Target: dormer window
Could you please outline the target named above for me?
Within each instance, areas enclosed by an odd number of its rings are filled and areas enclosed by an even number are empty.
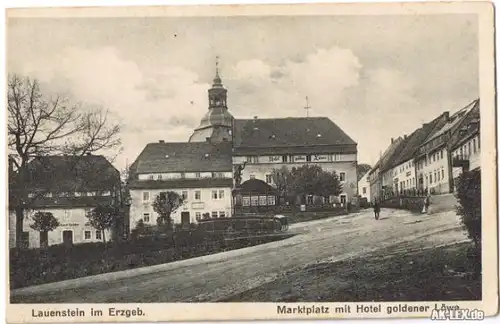
[[[319,132],[316,137],[319,138],[323,137],[322,136]]]

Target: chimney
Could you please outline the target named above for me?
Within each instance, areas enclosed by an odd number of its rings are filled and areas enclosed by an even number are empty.
[[[450,118],[450,115],[448,111],[443,113],[445,121],[448,122],[449,122]]]
[[[165,143],[165,141],[163,140],[159,140],[159,143]]]
[[[87,156],[91,156],[93,154],[91,152],[87,152],[86,154]]]
[[[395,143],[394,142],[394,138],[391,138],[391,144]]]
[[[407,138],[407,135],[404,135],[404,140],[408,139]]]
[[[258,116],[254,116],[253,118],[254,122],[258,119]]]
[[[206,137],[206,142],[208,143],[212,142],[211,141],[210,137]]]

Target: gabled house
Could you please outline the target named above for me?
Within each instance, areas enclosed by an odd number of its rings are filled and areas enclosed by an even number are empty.
[[[472,110],[468,119],[467,120],[458,131],[451,144],[452,165],[453,179],[456,179],[462,172],[481,169],[481,162],[480,123],[480,107],[479,102]]]
[[[429,137],[420,145],[415,157],[415,161],[417,176],[417,187],[421,189],[427,189],[430,194],[441,194],[453,192],[453,175],[451,159],[452,145],[456,140],[459,131],[463,126],[468,124],[469,121],[475,117],[470,113],[479,108],[479,99],[472,102],[449,117],[446,123],[436,132]]]
[[[339,203],[344,205],[352,200],[357,194],[357,143],[346,134],[341,128],[328,118],[324,117],[288,118],[258,118],[252,119],[235,119],[233,126],[233,147],[232,162],[234,166],[246,164],[242,174],[242,182],[256,178],[273,186],[272,175],[273,169],[279,169],[284,166],[290,169],[308,164],[319,165],[323,170],[331,172],[335,171],[343,186],[343,192],[337,197],[330,197],[330,203]],[[308,195],[303,203],[307,204],[313,204],[316,197]]]
[[[201,219],[212,218],[223,218],[231,216],[231,204],[232,200],[231,191],[233,185],[231,155],[232,147],[230,142],[213,143],[209,141],[203,142],[189,142],[170,143],[160,142],[147,144],[130,168],[130,176],[128,186],[131,198],[130,215],[130,230],[134,229],[141,220],[144,224],[155,225],[159,215],[154,210],[152,205],[156,196],[168,191],[174,191],[184,198],[184,204],[170,216],[174,223],[195,223]]]
[[[121,185],[119,171],[103,156],[87,155],[82,157],[68,156],[38,156],[28,163],[26,170],[26,176],[24,181],[18,181],[19,173],[10,170],[9,189],[9,247],[16,247],[16,216],[15,209],[23,199],[24,213],[22,240],[23,246],[27,248],[35,248],[40,247],[42,239],[47,241],[48,245],[63,244],[69,245],[79,243],[103,241],[103,233],[91,227],[86,216],[87,212],[99,205],[121,206]],[[30,227],[33,222],[32,217],[37,211],[50,212],[61,223],[55,230],[48,233],[46,237],[42,238],[39,233]],[[105,232],[104,238],[108,239],[116,237],[116,228]],[[27,192],[27,197],[22,198],[18,195],[20,191]]]

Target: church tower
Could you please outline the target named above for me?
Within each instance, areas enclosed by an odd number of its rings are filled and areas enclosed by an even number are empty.
[[[232,127],[233,117],[228,111],[227,102],[227,89],[225,89],[220,78],[217,57],[216,64],[216,74],[213,80],[213,85],[208,91],[209,106],[208,111],[201,120],[200,124],[194,131],[189,140],[189,142],[198,142],[207,141],[216,142],[231,141],[232,136],[231,131]]]

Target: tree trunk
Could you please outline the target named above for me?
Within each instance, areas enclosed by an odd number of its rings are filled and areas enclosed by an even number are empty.
[[[103,243],[106,243],[105,232],[105,230],[101,230],[102,233]]]
[[[15,223],[16,229],[16,247],[18,248],[22,248],[24,242],[22,241],[23,227],[24,213],[24,209],[21,207],[16,207],[15,211],[16,215],[15,214],[16,220],[16,225]]]

